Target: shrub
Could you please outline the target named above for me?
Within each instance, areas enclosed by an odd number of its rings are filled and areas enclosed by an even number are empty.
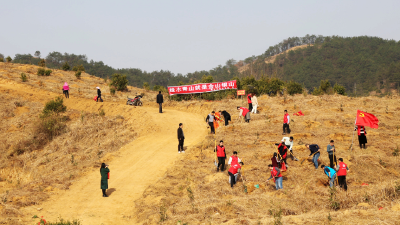
[[[81,78],[81,71],[76,71],[75,74],[76,78],[79,79]]]
[[[65,62],[62,67],[62,70],[66,71],[70,70],[70,66],[69,66],[68,62]]]
[[[9,55],[6,59],[6,60],[9,64],[12,60],[12,59]]]
[[[45,74],[45,69],[43,68],[39,68],[37,72],[37,75],[40,76],[44,76]]]
[[[322,80],[320,83],[320,89],[324,92],[322,93],[327,93],[329,88],[331,87],[331,85],[329,81],[330,80]]]
[[[46,70],[45,69],[44,75],[46,76],[50,76],[52,72],[52,70],[48,70],[50,69]]]
[[[148,82],[144,82],[143,85],[143,90],[144,88],[147,92],[150,88],[150,86]]]
[[[299,83],[292,81],[290,81],[287,85],[287,91],[289,95],[300,94],[303,92],[303,88]]]
[[[115,88],[110,88],[110,93],[113,97],[114,96],[116,91]]]
[[[167,89],[163,86],[159,85],[155,85],[153,88],[153,91],[156,91],[167,92]]]
[[[55,99],[48,102],[46,104],[42,112],[41,117],[46,117],[51,115],[52,114],[58,114],[66,111],[67,107],[63,105],[63,98],[60,96],[56,98]]]
[[[105,116],[105,112],[104,109],[100,109],[99,112],[99,116],[104,117]]]
[[[41,59],[38,64],[40,67],[45,67],[46,64],[44,59]]]
[[[123,91],[127,90],[128,81],[126,75],[117,74],[113,74],[112,77],[110,85],[111,86],[115,87],[117,91]]]
[[[0,62],[4,62],[4,58],[0,58]]]
[[[314,95],[322,95],[323,93],[323,91],[319,88],[314,87],[314,89],[312,93]]]
[[[334,92],[341,95],[346,95],[346,91],[345,87],[336,83],[333,88]]]
[[[82,65],[74,66],[72,70],[75,71],[81,71],[85,72],[85,69],[83,65],[81,64]]]
[[[26,82],[28,80],[27,77],[25,73],[21,73],[20,77],[22,81],[22,82]]]

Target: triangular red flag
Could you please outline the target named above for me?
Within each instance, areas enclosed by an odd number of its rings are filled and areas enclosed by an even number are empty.
[[[358,110],[357,109],[357,114],[356,121],[355,125],[366,126],[373,128],[377,128],[380,126],[378,125],[379,121],[378,118],[372,114],[368,113]]]

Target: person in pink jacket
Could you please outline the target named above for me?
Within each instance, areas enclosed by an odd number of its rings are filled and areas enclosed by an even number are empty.
[[[69,99],[69,87],[67,82],[65,82],[63,88],[63,93],[67,99],[68,97]]]

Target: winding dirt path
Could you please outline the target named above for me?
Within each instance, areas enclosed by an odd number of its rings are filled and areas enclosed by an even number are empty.
[[[32,219],[33,215],[43,216],[47,221],[55,221],[60,217],[68,220],[79,219],[83,225],[136,224],[133,217],[134,201],[139,198],[147,187],[161,179],[170,166],[184,154],[178,154],[177,128],[180,122],[184,123],[185,146],[190,146],[199,143],[207,133],[202,116],[195,114],[168,109],[160,115],[156,107],[133,107],[124,105],[123,102],[106,102],[98,104],[89,99],[79,98],[64,99],[64,103],[69,108],[81,111],[96,112],[102,107],[106,110],[106,115],[121,115],[133,122],[140,122],[144,124],[137,128],[139,138],[124,146],[119,151],[105,157],[106,163],[110,165],[109,198],[103,198],[100,187],[100,177],[99,168],[91,168],[86,174],[74,181],[69,190],[53,192],[52,196],[44,203],[23,209],[25,216],[22,221],[27,224],[33,224],[38,219]],[[19,95],[29,101],[45,102],[59,95],[58,93],[43,90],[8,80],[0,79],[0,90],[7,93]],[[141,116],[141,119],[134,119]]]
[[[32,209],[29,215],[39,214],[49,220],[54,221],[60,216],[66,219],[79,219],[84,225],[109,224],[135,224],[134,220],[131,218],[134,207],[134,201],[140,197],[146,188],[161,178],[166,171],[182,154],[177,154],[177,145],[176,130],[180,121],[184,124],[184,131],[186,138],[185,146],[189,146],[197,143],[206,135],[206,130],[201,116],[178,111],[168,110],[162,114],[157,113],[158,110],[154,108],[147,108],[149,115],[153,118],[153,122],[161,125],[161,132],[152,133],[148,135],[144,135],[120,149],[112,161],[108,162],[110,170],[109,191],[110,196],[103,199],[100,188],[100,179],[99,168],[92,168],[91,172],[74,182],[68,191],[62,191],[41,205],[34,207],[43,208],[40,213]]]

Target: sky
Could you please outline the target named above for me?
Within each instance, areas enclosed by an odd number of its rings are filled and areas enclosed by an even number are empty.
[[[38,50],[42,53],[42,57],[53,51],[64,53],[85,54],[89,60],[102,61],[113,68],[138,68],[150,72],[156,70],[168,70],[174,73],[186,73],[203,70],[209,70],[225,63],[229,59],[242,60],[250,56],[263,54],[267,48],[276,44],[289,37],[302,37],[308,34],[328,36],[335,35],[348,37],[365,35],[380,37],[386,39],[400,40],[400,0],[394,0],[346,0],[326,1],[308,0],[256,1],[216,0],[212,1],[204,0],[172,0],[156,1],[152,0],[132,1],[75,0],[65,1],[0,0],[0,13],[2,20],[0,32],[0,53],[13,57],[17,54],[33,54]]]

